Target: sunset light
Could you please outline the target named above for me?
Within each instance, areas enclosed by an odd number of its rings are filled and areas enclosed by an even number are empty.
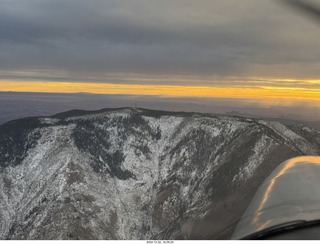
[[[320,89],[301,88],[289,87],[269,87],[265,86],[247,87],[236,86],[224,87],[188,86],[151,85],[138,85],[116,84],[90,83],[79,83],[57,82],[20,82],[0,81],[0,91],[27,92],[77,93],[86,92],[84,93],[103,94],[149,95],[164,96],[187,97],[214,97],[237,98],[268,99],[284,99],[307,100],[320,101]]]
[[[146,243],[173,243],[177,240],[227,240],[232,239],[253,196],[269,173],[284,161],[289,162],[266,187],[266,194],[257,208],[259,212],[249,224],[260,225],[255,229],[263,231],[270,227],[263,220],[263,212],[268,206],[273,191],[277,191],[277,179],[285,179],[286,173],[295,169],[298,163],[289,159],[299,156],[320,157],[320,3],[315,0],[227,0],[159,0],[155,1],[141,0],[0,0],[0,240],[134,240]],[[313,182],[308,175],[302,179],[306,186],[302,191],[311,195],[319,194],[315,203],[320,202],[320,190],[312,191],[308,187],[320,185],[320,169]],[[284,204],[276,214],[287,221],[284,209],[292,205],[284,200]],[[290,180],[287,189],[289,193],[294,187]],[[305,219],[291,219],[295,224]],[[320,232],[310,236],[320,239]],[[287,226],[279,226],[282,232]]]

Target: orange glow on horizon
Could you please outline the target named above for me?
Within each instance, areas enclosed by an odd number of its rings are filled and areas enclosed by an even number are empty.
[[[257,86],[258,87],[237,87],[233,86],[229,87],[216,87],[194,86],[179,86],[157,85],[138,85],[116,84],[94,83],[82,83],[60,82],[44,82],[4,81],[0,81],[0,91],[25,92],[37,92],[60,93],[73,93],[84,92],[96,94],[110,94],[145,95],[171,96],[180,97],[213,97],[236,98],[265,99],[271,98],[302,100],[307,100],[320,101],[320,89],[297,88]]]

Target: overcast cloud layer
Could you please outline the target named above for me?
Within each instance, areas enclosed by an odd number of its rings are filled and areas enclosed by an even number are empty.
[[[0,0],[0,79],[34,79],[94,82],[137,83],[182,83],[189,78],[192,82],[217,84],[222,80],[226,80],[232,77],[277,77],[297,79],[317,79],[320,75],[320,25],[310,18],[301,15],[275,0],[101,0]]]

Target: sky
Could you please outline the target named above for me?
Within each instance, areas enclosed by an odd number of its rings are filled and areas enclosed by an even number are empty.
[[[0,91],[53,92],[88,92],[92,93],[179,96],[247,98],[309,100],[320,105],[320,22],[295,10],[280,0],[96,0],[0,0]],[[317,1],[308,1],[319,5]]]

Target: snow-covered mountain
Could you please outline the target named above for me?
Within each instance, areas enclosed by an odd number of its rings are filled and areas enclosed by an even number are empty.
[[[207,114],[170,112],[123,108],[124,109],[107,109],[93,112],[75,110],[49,117],[28,118],[9,122],[0,127],[0,239],[199,239],[219,239],[229,238],[236,224],[259,185],[276,166],[288,158],[301,155],[320,155],[320,132],[309,127],[296,125],[288,127],[278,122],[232,117],[222,117]]]

